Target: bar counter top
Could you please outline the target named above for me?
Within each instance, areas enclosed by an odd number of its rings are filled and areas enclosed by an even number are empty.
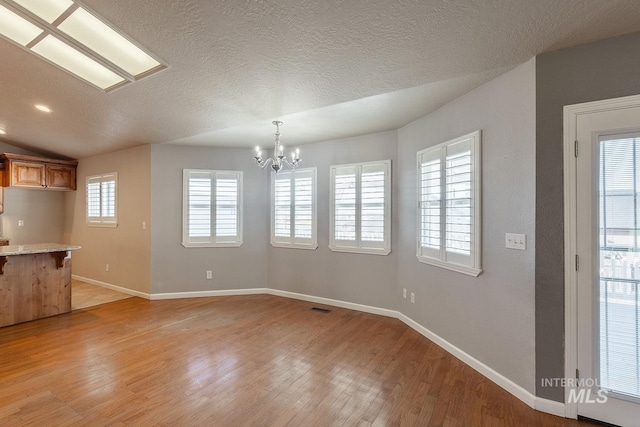
[[[33,254],[58,252],[71,251],[81,249],[80,246],[51,243],[40,243],[36,244],[14,245],[4,246],[0,246],[0,256],[24,255]]]

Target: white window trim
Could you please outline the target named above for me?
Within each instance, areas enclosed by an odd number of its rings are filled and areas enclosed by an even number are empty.
[[[85,208],[86,224],[91,227],[117,228],[118,224],[118,196],[119,192],[118,183],[118,175],[117,171],[112,173],[107,173],[89,176],[86,177],[85,188]],[[88,196],[89,198],[88,189],[89,181],[98,179],[98,182],[109,181],[115,180],[115,196],[114,207],[115,217],[89,217]],[[102,195],[101,199],[100,203],[102,203]]]
[[[273,247],[310,250],[314,250],[318,248],[317,239],[317,169],[314,167],[310,168],[295,169],[277,174],[272,172],[271,183],[271,199],[270,242]],[[285,174],[290,174],[294,181],[296,174],[309,172],[310,170],[312,174],[312,235],[311,239],[303,239],[296,241],[296,237],[289,237],[290,242],[278,241],[278,237],[275,236],[275,186],[276,178]],[[291,222],[293,225],[295,221],[295,212]],[[293,212],[293,196],[291,208]],[[291,193],[294,194],[292,189]]]
[[[204,248],[227,247],[240,247],[243,243],[243,171],[215,170],[191,169],[183,169],[183,196],[182,239],[182,245],[186,248]],[[189,174],[193,172],[200,173],[211,173],[214,178],[212,180],[212,188],[215,188],[215,178],[217,175],[230,174],[238,176],[238,231],[236,240],[232,241],[216,241],[216,236],[211,236],[211,241],[205,242],[190,242],[188,234],[188,184]],[[212,197],[211,208],[214,213],[216,204],[215,197]],[[212,212],[212,222],[215,222],[215,217]]]
[[[482,198],[481,193],[481,131],[476,131],[471,133],[445,142],[418,152],[416,157],[417,173],[416,180],[417,184],[416,189],[417,214],[416,219],[417,227],[416,256],[420,262],[468,275],[475,277],[482,273],[481,262],[482,223],[481,216],[481,202]],[[421,156],[432,151],[438,150],[462,141],[468,140],[472,139],[471,145],[472,149],[473,185],[473,203],[474,241],[472,250],[473,252],[473,266],[464,265],[438,258],[428,256],[421,253],[421,225],[420,221],[421,211],[420,203],[421,197],[421,181],[420,183]],[[443,236],[447,232],[443,228]],[[440,185],[445,185],[443,181]],[[443,206],[446,201],[443,200]]]
[[[391,159],[387,160],[337,165],[330,166],[330,242],[329,247],[331,251],[338,252],[366,254],[385,256],[391,252]],[[357,177],[357,182],[360,183],[361,167],[370,165],[383,165],[385,168],[385,195],[384,220],[385,224],[384,241],[384,246],[380,248],[374,248],[363,246],[356,236],[356,242],[357,246],[342,246],[335,238],[334,228],[335,204],[334,184],[335,178],[335,173],[338,168],[350,167],[354,167],[358,168]],[[357,207],[361,205],[361,200],[358,193],[356,200]],[[361,230],[355,230],[358,237],[359,236]],[[356,217],[358,216],[359,208],[357,208]]]

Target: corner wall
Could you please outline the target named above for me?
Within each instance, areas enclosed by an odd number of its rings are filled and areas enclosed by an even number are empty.
[[[541,55],[537,57],[536,86],[537,133],[536,138],[536,273],[536,371],[537,395],[551,400],[564,401],[563,388],[541,387],[541,378],[564,378],[564,219],[563,168],[563,107],[567,105],[640,94],[640,79],[637,74],[640,67],[640,32]]]
[[[268,284],[267,275],[267,253],[269,221],[268,199],[269,187],[269,173],[256,167],[251,149],[218,148],[172,145],[153,145],[151,149],[152,206],[151,269],[151,293],[158,294],[256,288],[266,288]],[[182,203],[183,169],[236,170],[243,171],[243,243],[240,247],[222,248],[186,248],[182,246]],[[213,280],[206,280],[206,270],[212,270]]]
[[[534,275],[535,169],[535,58],[430,114],[398,130],[398,184],[399,212],[398,279],[395,294],[400,298],[399,310],[423,326],[530,392],[535,392],[535,322],[534,311],[535,289]],[[416,152],[479,129],[482,131],[482,274],[476,278],[418,262],[416,258],[417,224],[416,199]],[[527,237],[527,251],[505,250],[505,232],[524,233]],[[400,297],[402,287],[416,294],[415,305]]]
[[[397,245],[397,160],[397,132],[391,131],[343,139],[303,145],[301,149],[301,168],[317,167],[317,181],[318,249],[308,250],[272,247],[270,243],[270,230],[268,222],[266,241],[269,249],[268,284],[270,288],[376,307],[395,310],[397,305],[396,289]],[[334,165],[383,160],[391,159],[391,193],[392,197],[391,228],[391,253],[385,256],[339,252],[334,252],[329,249],[330,199],[330,166]],[[263,208],[266,215],[270,215],[270,199]],[[270,174],[263,170],[263,180],[270,181]]]
[[[73,253],[73,274],[86,278],[144,293],[150,293],[150,265],[151,249],[150,245],[151,215],[151,181],[150,145],[146,145],[79,160],[77,175],[77,191],[65,193],[66,213],[64,227],[64,243],[79,245],[83,248]],[[117,196],[118,224],[117,228],[101,227],[91,227],[86,224],[86,177],[111,172],[118,172]],[[141,225],[146,221],[146,229]],[[105,270],[108,263],[109,271]]]

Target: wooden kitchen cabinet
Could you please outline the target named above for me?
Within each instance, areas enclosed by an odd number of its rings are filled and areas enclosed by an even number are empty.
[[[72,190],[76,190],[76,166],[56,165],[46,165],[45,172],[45,184],[49,189]]]
[[[76,189],[76,175],[77,161],[73,161],[44,158],[32,156],[5,153],[0,156],[2,162],[3,170],[2,186],[7,187],[13,187],[36,188],[54,190],[72,191]]]

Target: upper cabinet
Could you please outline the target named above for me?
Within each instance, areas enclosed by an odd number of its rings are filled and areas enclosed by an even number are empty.
[[[2,164],[2,185],[5,187],[18,187],[68,191],[76,190],[76,175],[77,161],[73,161],[45,158],[33,156],[5,153],[0,156]]]

